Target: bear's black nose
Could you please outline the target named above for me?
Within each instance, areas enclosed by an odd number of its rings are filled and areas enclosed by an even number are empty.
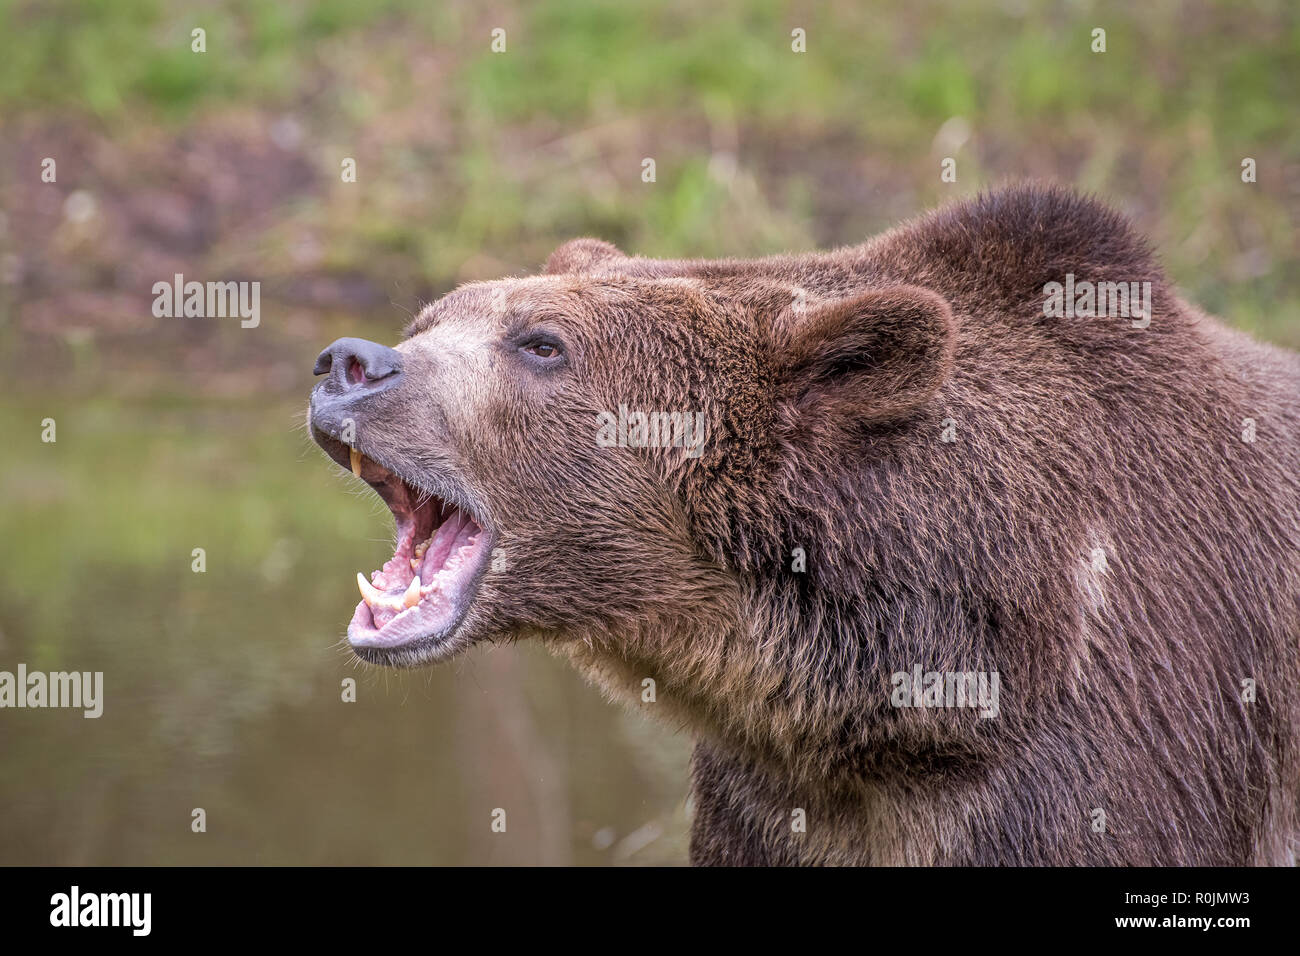
[[[315,375],[329,374],[332,390],[341,394],[353,390],[368,389],[376,383],[401,375],[402,355],[395,350],[381,344],[358,338],[340,338],[320,353],[313,369]]]

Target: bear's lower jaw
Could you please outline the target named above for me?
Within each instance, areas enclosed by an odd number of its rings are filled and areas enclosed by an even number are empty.
[[[359,573],[356,580],[362,596],[348,627],[348,642],[358,656],[372,663],[400,664],[418,656],[427,660],[440,656],[440,649],[449,646],[473,599],[490,550],[490,535],[467,508],[419,492],[398,476],[367,459],[367,482],[382,484],[381,495],[394,513],[398,538],[393,557],[367,579]]]

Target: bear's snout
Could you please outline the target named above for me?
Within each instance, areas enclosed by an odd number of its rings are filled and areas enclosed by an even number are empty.
[[[380,382],[390,385],[401,374],[402,357],[399,352],[381,344],[358,338],[339,338],[319,354],[313,370],[314,374],[331,376],[323,386],[335,386],[331,390],[341,393],[371,390]]]
[[[314,374],[328,376],[313,389],[312,399],[313,421],[327,432],[332,433],[329,423],[333,419],[351,415],[360,410],[359,405],[380,393],[390,389],[401,381],[403,356],[395,350],[381,344],[358,338],[340,338],[320,353],[313,369]]]

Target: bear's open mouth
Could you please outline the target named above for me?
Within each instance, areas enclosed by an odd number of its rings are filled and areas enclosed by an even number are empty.
[[[490,550],[488,533],[466,506],[420,491],[398,475],[356,451],[350,450],[352,471],[373,486],[395,515],[397,540],[393,556],[379,569],[367,576],[358,572],[356,581],[362,597],[348,626],[348,643],[369,660],[374,656],[366,650],[381,652],[421,644],[441,644],[454,634],[470,606]]]

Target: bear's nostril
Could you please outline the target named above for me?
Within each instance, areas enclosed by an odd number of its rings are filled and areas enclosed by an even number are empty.
[[[359,386],[372,387],[382,380],[395,379],[401,371],[402,357],[397,351],[381,344],[358,338],[341,338],[321,352],[316,361],[313,374],[320,375],[329,374],[333,388],[340,390],[349,390]]]

